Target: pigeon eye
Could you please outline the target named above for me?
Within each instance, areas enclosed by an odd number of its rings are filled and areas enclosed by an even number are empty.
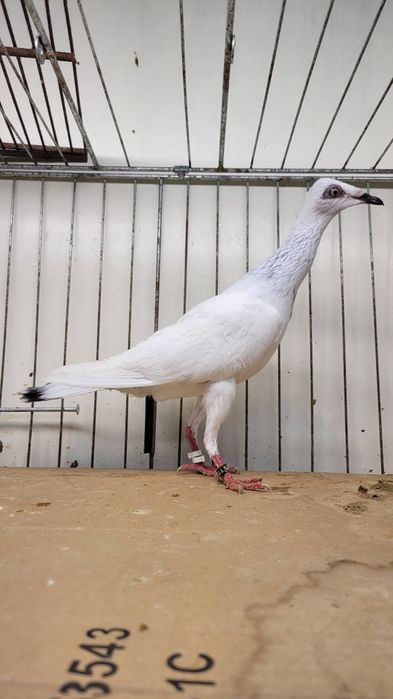
[[[328,187],[325,191],[323,195],[323,198],[327,198],[332,199],[340,197],[343,195],[343,190],[339,187],[335,185]]]

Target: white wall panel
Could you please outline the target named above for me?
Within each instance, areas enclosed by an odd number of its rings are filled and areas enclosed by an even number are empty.
[[[392,218],[393,204],[393,191],[389,189],[373,189],[373,193],[383,198],[385,203],[384,207],[372,212],[372,223],[375,281],[375,289],[377,313],[378,343],[381,396],[384,460],[386,472],[393,473],[393,432],[391,428],[393,417],[393,379],[392,356],[393,332],[393,315],[392,311],[393,293],[393,261],[392,236],[393,222]]]
[[[308,325],[309,315],[307,279],[304,281],[298,292],[291,320],[286,333],[281,344],[281,364],[282,438],[281,442],[282,450],[282,470],[289,471],[308,471],[310,467],[310,455],[311,451],[310,434],[310,366]],[[305,192],[303,188],[290,188],[280,192],[281,212],[280,218],[281,242],[287,238],[289,231],[295,223],[296,215],[300,208]]]
[[[278,359],[276,353],[264,370],[258,374],[249,381],[248,420],[248,466],[250,470],[277,470],[278,466],[278,387],[277,377]],[[254,268],[264,259],[272,254],[277,246],[277,193],[275,187],[250,187],[249,194],[249,245],[250,269]]]

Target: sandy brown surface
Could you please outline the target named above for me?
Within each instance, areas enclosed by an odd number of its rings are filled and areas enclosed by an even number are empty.
[[[46,699],[102,696],[102,685],[83,692],[66,686],[70,682],[105,684],[114,698],[183,696],[190,699],[390,699],[393,695],[393,477],[266,473],[272,492],[234,494],[206,477],[168,472],[79,471],[0,469],[1,638],[0,693],[2,699]],[[91,647],[102,645],[98,656]],[[89,636],[88,629],[104,629]],[[88,663],[113,662],[113,666]]]

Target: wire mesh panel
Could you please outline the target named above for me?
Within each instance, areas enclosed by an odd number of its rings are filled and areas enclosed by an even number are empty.
[[[2,409],[25,409],[15,394],[25,386],[42,380],[55,366],[110,356],[147,337],[155,329],[175,321],[188,308],[225,287],[272,252],[288,235],[305,194],[304,187],[212,186],[34,182],[1,182],[2,211],[1,258],[3,344],[1,384]],[[388,234],[393,203],[392,189],[374,191],[385,199],[385,206],[369,212],[361,206],[334,221],[325,233],[309,280],[300,287],[291,322],[279,350],[264,371],[238,388],[234,406],[221,434],[223,452],[239,466],[252,469],[378,472],[391,469],[391,437],[388,427],[392,409],[392,374],[388,355],[392,324],[388,302],[391,292],[391,242]],[[113,391],[43,404],[38,412],[1,412],[2,462],[7,465],[100,467],[105,468],[175,468],[179,461],[179,427],[190,408],[191,399],[158,404],[155,456],[144,454],[144,402]]]

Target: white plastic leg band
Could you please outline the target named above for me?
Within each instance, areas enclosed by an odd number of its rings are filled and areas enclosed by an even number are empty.
[[[205,458],[202,453],[201,450],[195,450],[197,451],[190,452],[187,454],[188,458],[192,460],[192,463],[205,463]]]

